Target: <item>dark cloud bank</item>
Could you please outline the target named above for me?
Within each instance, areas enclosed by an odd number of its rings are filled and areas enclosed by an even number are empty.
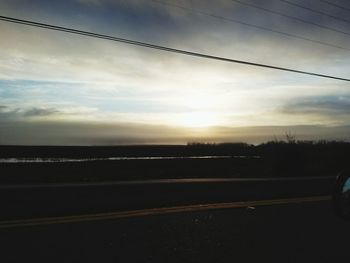
[[[273,126],[234,128],[224,127],[215,127],[208,129],[206,134],[193,130],[160,126],[133,124],[114,124],[92,123],[48,122],[4,121],[0,123],[0,144],[5,145],[111,145],[134,144],[184,144],[188,142],[198,141],[203,142],[238,142],[259,143],[275,139],[285,139],[285,133],[291,133],[296,135],[296,139],[303,140],[317,140],[321,139],[330,140],[350,140],[350,126],[339,126],[335,127],[317,126]]]
[[[350,96],[324,96],[322,97],[315,97],[299,99],[296,101],[292,101],[283,107],[281,111],[284,113],[293,114],[318,114],[330,116],[334,115],[335,117],[340,114],[343,115],[350,115]]]
[[[295,134],[297,140],[350,140],[350,125],[334,126],[316,125],[282,126],[231,127],[222,127],[200,128],[196,129],[144,124],[116,123],[60,121],[48,121],[40,117],[51,116],[62,113],[54,108],[34,108],[24,109],[18,108],[12,109],[4,105],[0,105],[0,144],[5,145],[109,145],[132,144],[183,144],[194,141],[207,142],[246,142],[255,144],[276,139],[285,139],[285,134]],[[281,111],[287,114],[316,114],[324,116],[341,115],[348,116],[350,112],[350,97],[321,97],[299,100],[286,105]]]
[[[33,107],[28,109],[16,108],[12,108],[5,105],[0,105],[0,122],[7,121],[11,121],[18,120],[23,118],[32,117],[37,117],[50,116],[55,114],[59,114],[61,112],[57,109],[53,108],[41,108]]]

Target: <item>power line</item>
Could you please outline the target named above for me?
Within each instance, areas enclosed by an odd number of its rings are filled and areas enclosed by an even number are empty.
[[[335,6],[336,7],[350,12],[350,8],[342,6],[338,4],[335,4],[335,3],[324,0],[320,0],[320,2],[323,2],[328,4],[332,6]]]
[[[297,3],[286,0],[278,0],[280,1],[290,5],[298,7],[309,11],[312,12],[320,14],[343,22],[350,23],[350,20],[345,19],[332,15],[331,14],[320,11],[317,10],[309,7],[306,7]]]
[[[189,12],[207,16],[217,19],[242,25],[250,27],[257,29],[274,33],[293,38],[318,44],[321,45],[339,49],[350,51],[350,48],[342,47],[344,46],[339,46],[334,44],[312,39],[305,37],[281,31],[265,27],[249,23],[240,21],[240,20],[229,18],[206,12],[183,6],[171,3],[161,1],[157,0],[150,0],[152,1],[166,6],[173,7],[184,10]]]
[[[277,70],[290,72],[307,75],[344,81],[350,82],[350,79],[344,78],[328,75],[310,72],[288,68],[275,66],[271,65],[252,62],[242,60],[238,60],[229,58],[216,56],[200,53],[194,52],[162,46],[128,39],[117,37],[85,31],[64,27],[42,23],[26,20],[3,16],[0,16],[0,20],[13,23],[36,27],[63,32],[80,35],[102,39],[143,47],[169,52],[191,56],[214,60],[247,65],[252,66],[272,69]]]
[[[255,8],[261,10],[271,13],[294,20],[307,24],[308,24],[321,28],[339,33],[345,34],[350,36],[350,32],[347,32],[330,27],[318,24],[310,21],[304,20],[304,19],[289,15],[276,11],[253,4],[245,2],[243,2],[239,0],[230,0],[239,4]]]

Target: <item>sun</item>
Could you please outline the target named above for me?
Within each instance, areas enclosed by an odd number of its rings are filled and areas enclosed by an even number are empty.
[[[195,93],[190,93],[180,98],[178,106],[187,109],[184,112],[177,114],[175,121],[176,125],[189,128],[207,128],[215,126],[222,124],[223,118],[220,110],[222,101],[219,100],[216,95],[211,96],[211,94],[203,94]]]
[[[212,113],[204,112],[192,112],[190,113],[185,114],[180,118],[179,123],[180,125],[193,128],[204,128],[214,126],[219,124],[220,122],[218,116]]]

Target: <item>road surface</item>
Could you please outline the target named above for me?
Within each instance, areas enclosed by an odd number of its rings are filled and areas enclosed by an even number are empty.
[[[122,218],[111,220],[81,222],[0,229],[1,252],[0,257],[1,262],[140,262],[280,262],[348,262],[348,242],[350,234],[350,223],[336,217],[332,213],[329,201],[312,201],[314,202],[291,203],[257,206],[253,209],[244,207],[237,208],[184,212],[145,216]]]
[[[294,198],[318,196],[326,196],[331,194],[335,177],[315,178],[269,178],[259,179],[233,178],[175,179],[147,180],[143,181],[102,183],[49,184],[25,185],[6,185],[0,186],[0,206],[2,210],[0,214],[0,220],[8,220],[23,219],[104,213],[120,211],[130,211],[144,209],[220,203],[228,203],[241,201],[264,200],[287,198]]]
[[[327,201],[331,201],[331,196],[315,196],[311,197],[307,197],[291,198],[266,200],[247,201],[224,203],[215,203],[168,207],[152,208],[127,211],[120,211],[104,213],[76,215],[72,215],[57,217],[47,217],[13,220],[6,220],[0,221],[0,229],[8,228],[23,227],[46,225],[70,223],[76,223],[92,221],[97,221],[112,220],[124,218],[152,216],[157,215],[174,213],[203,211],[216,210],[240,208],[255,209],[256,206],[266,206],[286,204],[298,204],[312,202]]]

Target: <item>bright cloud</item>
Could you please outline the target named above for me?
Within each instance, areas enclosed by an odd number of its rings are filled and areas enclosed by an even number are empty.
[[[36,126],[37,122],[78,123],[99,123],[105,125],[135,125],[139,126],[152,125],[186,130],[190,136],[193,131],[203,129],[206,139],[221,137],[212,127],[294,126],[299,125],[346,126],[350,124],[348,105],[338,98],[348,98],[350,94],[348,83],[318,78],[184,56],[95,39],[0,22],[0,106],[0,122],[19,121]],[[8,16],[25,18],[79,28],[187,50],[292,68],[342,76],[350,74],[349,51],[315,44],[200,15],[148,1],[100,1],[94,0],[64,1],[56,6],[55,12],[39,0],[19,8],[19,1],[3,1],[0,6]],[[300,24],[269,15],[225,1],[214,5],[209,1],[193,1],[190,7],[281,30],[346,47],[349,41],[345,35]],[[304,19],[334,27],[342,27],[345,31],[347,26],[326,20],[322,21],[305,13],[299,13]],[[268,6],[287,13],[291,12],[286,6],[274,4],[271,0]],[[170,139],[172,131],[164,128]],[[333,114],[340,109],[343,114]]]

